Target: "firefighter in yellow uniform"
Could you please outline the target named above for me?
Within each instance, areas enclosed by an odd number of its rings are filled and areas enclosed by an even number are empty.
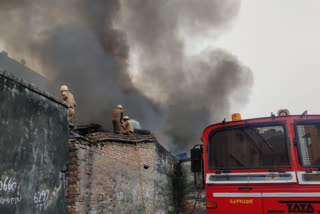
[[[68,108],[68,118],[69,122],[72,122],[72,117],[75,113],[75,111],[76,103],[74,97],[71,93],[66,85],[62,85],[60,89],[62,98],[63,101],[67,104]]]
[[[113,129],[114,133],[115,133],[119,134],[120,132],[123,116],[123,109],[122,105],[119,105],[113,110],[112,115],[112,121]]]
[[[122,127],[125,129],[121,131],[121,133],[126,135],[130,135],[134,133],[134,130],[132,125],[129,120],[129,117],[128,116],[124,116],[123,118],[124,124],[123,122]]]

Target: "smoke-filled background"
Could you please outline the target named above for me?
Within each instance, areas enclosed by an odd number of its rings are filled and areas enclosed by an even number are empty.
[[[75,97],[78,105],[77,110],[78,123],[88,123],[93,122],[103,124],[105,128],[111,128],[111,111],[118,104],[123,104],[125,113],[140,122],[143,128],[152,130],[163,143],[170,141],[169,149],[174,153],[189,150],[192,145],[198,143],[203,129],[208,124],[222,120],[224,115],[228,112],[230,104],[242,105],[246,103],[253,79],[251,71],[240,63],[235,56],[222,50],[209,47],[198,54],[188,51],[188,47],[196,46],[203,39],[213,39],[218,36],[229,26],[239,10],[240,4],[238,0],[155,0],[54,0],[0,0],[0,42],[6,51],[15,58],[23,58],[29,66],[40,72],[57,85],[56,92],[61,84],[67,84]]]

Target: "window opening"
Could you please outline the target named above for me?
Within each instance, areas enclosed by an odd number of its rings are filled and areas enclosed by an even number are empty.
[[[288,167],[290,166],[287,142],[284,126],[280,125],[272,125],[258,126],[251,125],[249,126],[244,126],[227,130],[216,131],[214,134],[209,137],[209,169],[225,169],[258,168],[273,168]]]

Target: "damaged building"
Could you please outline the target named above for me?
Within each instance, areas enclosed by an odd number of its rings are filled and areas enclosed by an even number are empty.
[[[99,214],[106,213],[145,213],[174,213],[178,213],[179,210],[190,211],[193,202],[192,198],[196,189],[194,187],[185,189],[183,185],[190,185],[190,181],[184,182],[185,173],[190,174],[189,166],[182,164],[170,153],[161,146],[153,135],[147,132],[131,136],[119,135],[101,131],[98,126],[82,127],[81,135],[69,136],[67,117],[67,107],[57,99],[48,94],[0,69],[0,94],[1,98],[0,139],[1,156],[0,172],[0,213],[16,214],[41,213]],[[181,203],[186,199],[186,203]]]
[[[109,133],[98,132],[90,134],[85,138],[69,139],[69,166],[67,190],[67,201],[68,213],[132,213],[133,210],[138,213],[143,213],[145,208],[147,213],[164,213],[173,212],[175,206],[174,201],[174,170],[176,163],[176,159],[160,145],[152,135],[127,136]]]

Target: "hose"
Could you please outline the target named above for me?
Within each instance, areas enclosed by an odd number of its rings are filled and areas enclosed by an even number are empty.
[[[138,162],[139,174],[140,188],[141,198],[144,211],[144,214],[148,214],[146,212],[146,210],[143,194],[142,182],[141,173],[140,158],[139,152],[139,148],[137,140],[136,141],[137,154]]]
[[[200,188],[197,194],[197,196],[193,206],[193,208],[191,212],[191,214],[193,214],[195,208],[199,197],[201,191],[203,186],[203,182],[201,182]]]
[[[139,149],[138,142],[135,136],[123,126],[122,126],[129,134],[129,135],[134,137],[136,145],[137,153],[138,164],[139,174],[140,190],[142,203],[144,211],[144,214],[147,214],[146,209],[146,208],[143,195],[142,179],[141,172],[140,160]]]

